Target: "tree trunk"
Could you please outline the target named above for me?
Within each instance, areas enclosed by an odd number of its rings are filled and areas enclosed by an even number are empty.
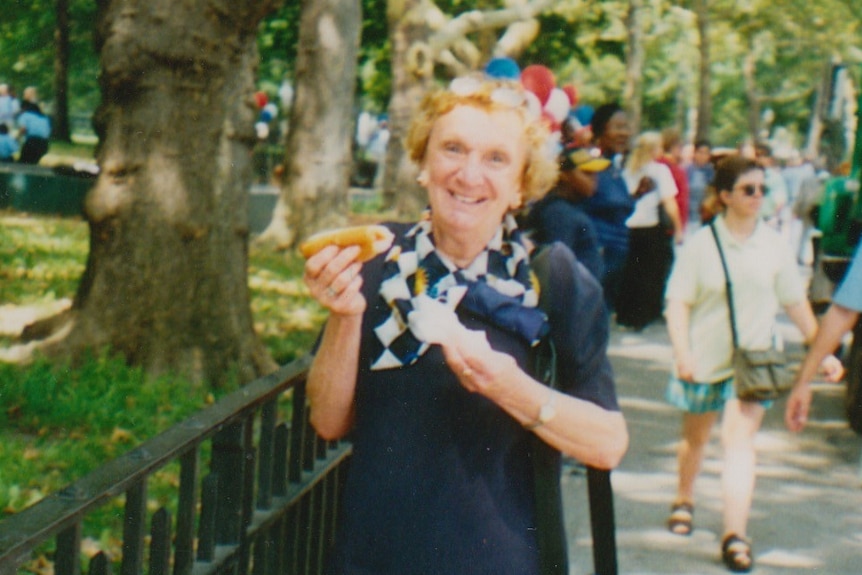
[[[285,178],[272,221],[260,239],[285,248],[322,229],[343,226],[349,213],[348,194],[351,169],[356,68],[362,19],[360,0],[305,0],[302,8],[298,52],[295,67],[295,92],[285,153]]]
[[[696,8],[697,24],[700,41],[699,91],[696,136],[695,140],[709,140],[712,113],[710,55],[711,44],[709,37],[709,0],[696,0],[695,4]]]
[[[757,89],[756,80],[756,68],[757,66],[754,48],[750,45],[744,56],[742,66],[743,77],[747,106],[747,121],[749,132],[752,142],[759,140],[760,122],[760,100]]]
[[[102,171],[86,200],[85,213],[91,232],[89,259],[67,322],[45,351],[77,357],[84,351],[110,348],[151,374],[177,373],[218,386],[234,376],[244,383],[275,367],[254,333],[247,282],[248,250],[247,196],[251,177],[250,157],[254,138],[254,78],[257,24],[274,2],[249,0],[101,0],[95,42],[100,54],[102,101],[94,119],[100,142],[97,158]]]
[[[411,118],[423,95],[431,86],[433,79],[434,60],[429,51],[419,48],[426,46],[431,31],[422,13],[422,0],[389,0],[387,7],[387,15],[391,48],[392,91],[388,111],[390,135],[386,156],[383,183],[383,204],[385,209],[395,208],[398,213],[408,217],[416,215],[427,203],[424,193],[415,181],[417,170],[408,157],[404,147],[404,140]]]
[[[643,0],[629,0],[629,11],[626,22],[628,37],[626,69],[626,80],[623,97],[630,118],[630,122],[633,134],[639,134],[642,116],[642,83],[644,59],[643,32]]]
[[[60,141],[71,142],[71,134],[69,122],[68,97],[68,88],[70,41],[69,8],[69,0],[55,0],[55,15],[56,21],[54,38],[55,42],[54,75],[54,94],[55,108],[53,118],[52,138]]]

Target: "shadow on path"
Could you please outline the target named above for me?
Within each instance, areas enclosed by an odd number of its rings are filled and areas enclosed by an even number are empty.
[[[754,542],[755,573],[766,575],[798,573],[862,574],[862,480],[858,463],[862,440],[851,431],[843,419],[843,384],[815,384],[815,398],[809,425],[803,433],[795,435],[785,430],[783,423],[784,400],[769,410],[757,439],[758,458],[757,483],[749,530]],[[719,541],[722,533],[720,491],[721,453],[716,426],[696,488],[695,532],[689,537],[672,536],[664,525],[676,485],[676,448],[680,419],[679,412],[665,403],[663,397],[672,357],[665,326],[658,323],[637,334],[613,329],[610,353],[617,379],[618,392],[631,436],[629,452],[613,475],[620,574],[697,574],[728,573],[719,560]],[[566,467],[563,480],[570,548],[571,574],[578,575],[593,573],[585,479],[577,466]],[[801,347],[788,330],[788,350],[801,360]]]

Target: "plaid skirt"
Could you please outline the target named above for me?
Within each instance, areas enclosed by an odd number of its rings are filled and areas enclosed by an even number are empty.
[[[683,381],[671,375],[666,391],[666,400],[672,405],[689,413],[699,414],[714,411],[720,411],[728,400],[735,398],[735,390],[732,377],[713,383],[703,383]],[[773,400],[759,402],[767,409],[773,405]]]

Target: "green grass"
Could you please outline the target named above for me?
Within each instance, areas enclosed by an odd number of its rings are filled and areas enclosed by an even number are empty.
[[[74,367],[40,360],[26,367],[0,363],[0,518],[25,508],[185,418],[232,390],[228,387],[215,391],[171,377],[152,378],[106,353],[85,358]],[[35,217],[0,211],[0,348],[14,343],[14,333],[3,334],[4,319],[23,309],[51,310],[74,297],[89,250],[87,224],[79,218]],[[253,246],[250,252],[249,280],[255,329],[277,362],[284,364],[309,350],[325,317],[322,308],[309,298],[301,278],[303,261],[297,256]],[[123,511],[113,502],[92,514],[85,525],[85,532],[99,549],[116,549]],[[150,479],[150,505],[168,505],[179,471],[172,465]]]

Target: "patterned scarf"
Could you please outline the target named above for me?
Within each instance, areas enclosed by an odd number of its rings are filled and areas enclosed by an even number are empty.
[[[407,319],[416,306],[417,298],[426,296],[440,301],[453,310],[458,308],[485,319],[499,328],[518,335],[531,345],[535,345],[549,330],[547,316],[537,307],[539,285],[529,265],[529,256],[514,218],[508,215],[489,244],[468,268],[460,269],[438,253],[434,245],[431,232],[430,211],[426,210],[419,222],[394,245],[386,255],[379,293],[392,312],[374,331],[381,348],[371,366],[372,371],[412,365],[430,346],[411,331]]]

